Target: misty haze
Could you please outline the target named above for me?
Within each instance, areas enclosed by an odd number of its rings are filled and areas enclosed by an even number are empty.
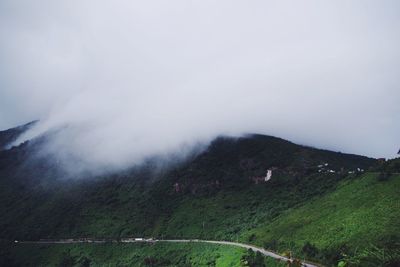
[[[178,0],[166,1],[52,1],[2,0],[0,6],[0,266],[316,266],[400,266],[400,226],[400,141],[400,2],[392,0],[306,1],[182,1]]]

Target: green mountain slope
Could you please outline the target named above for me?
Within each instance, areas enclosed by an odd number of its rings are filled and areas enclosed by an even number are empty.
[[[34,245],[24,244],[7,249],[6,255],[9,260],[6,264],[17,266],[114,266],[133,266],[137,267],[142,266],[199,266],[204,267],[208,266],[225,267],[240,267],[249,256],[247,250],[218,245],[190,244],[110,244],[92,245],[88,244],[76,245],[59,245],[55,246],[47,245]],[[262,262],[270,267],[282,267],[285,265],[269,258],[262,258]]]
[[[253,239],[255,243],[283,251],[289,247],[298,253],[316,258],[332,257],[324,260],[336,260],[377,247],[385,249],[388,257],[394,252],[398,258],[400,236],[399,229],[400,207],[400,175],[393,175],[386,181],[379,181],[376,174],[368,174],[359,178],[342,182],[336,190],[322,197],[316,198],[299,207],[285,211],[282,215],[251,230],[247,235]],[[365,255],[362,266],[380,266],[378,262],[367,262],[373,259],[373,255]],[[309,243],[314,247],[309,251],[304,246]]]
[[[8,240],[37,240],[43,238],[100,237],[113,238],[135,236],[166,238],[199,238],[219,240],[237,240],[258,245],[284,253],[290,251],[300,258],[304,257],[330,265],[336,265],[342,258],[358,267],[366,259],[394,264],[400,259],[397,255],[400,228],[396,222],[399,217],[399,176],[389,174],[398,172],[398,160],[382,164],[375,160],[361,156],[339,153],[302,146],[274,137],[258,135],[251,135],[241,138],[218,138],[203,152],[160,172],[152,171],[157,163],[150,161],[140,169],[134,169],[101,177],[66,179],[51,159],[35,158],[35,153],[45,139],[33,140],[18,147],[0,152],[0,238]],[[264,181],[267,170],[272,170],[272,180]],[[370,169],[380,173],[365,173],[360,169]],[[386,256],[380,257],[383,249]]]

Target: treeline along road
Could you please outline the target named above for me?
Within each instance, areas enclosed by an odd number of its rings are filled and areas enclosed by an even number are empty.
[[[17,244],[65,244],[88,243],[96,243],[100,244],[109,243],[138,243],[142,242],[147,243],[166,242],[175,243],[206,243],[222,245],[234,246],[253,250],[254,252],[258,252],[265,256],[271,257],[282,261],[291,262],[296,259],[289,258],[253,245],[236,242],[226,241],[203,240],[197,239],[173,239],[133,238],[109,239],[82,238],[77,239],[42,239],[38,241],[13,241]],[[307,267],[319,267],[321,266],[314,263],[312,263],[301,261],[302,266]]]

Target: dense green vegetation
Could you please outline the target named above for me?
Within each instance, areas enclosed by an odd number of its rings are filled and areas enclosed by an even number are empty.
[[[264,266],[273,267],[285,266],[284,263],[238,248],[226,246],[207,244],[191,244],[158,243],[154,244],[76,244],[72,245],[60,244],[55,245],[21,244],[7,248],[3,255],[3,262],[0,262],[1,266],[30,266],[34,267],[41,266],[80,266],[84,267],[89,266],[178,266],[186,267],[191,266],[241,267],[260,267]]]
[[[352,179],[345,179],[338,185],[337,189],[321,196],[317,196],[306,202],[286,210],[273,219],[268,220],[268,214],[261,209],[258,213],[245,214],[244,210],[236,208],[238,215],[225,205],[239,205],[241,199],[245,199],[255,194],[260,187],[255,187],[250,195],[244,194],[238,199],[221,195],[194,198],[191,202],[187,198],[166,223],[166,229],[157,228],[152,230],[170,237],[182,237],[201,236],[212,239],[237,239],[242,242],[255,244],[285,254],[291,254],[297,257],[335,265],[341,262],[354,263],[346,266],[396,266],[400,259],[399,232],[398,218],[400,218],[400,175],[392,175],[388,180],[380,181],[377,173],[371,173]],[[176,245],[184,248],[175,253],[168,253],[177,248],[175,244],[158,244],[154,246],[144,246],[139,254],[143,256],[138,263],[142,263],[147,258],[158,254],[157,260],[160,264],[167,258],[172,266],[180,266],[190,258],[193,266],[203,266],[200,261],[197,248],[201,247],[200,251],[215,251],[207,245]],[[19,249],[14,253],[24,253],[28,262],[32,255],[42,255],[47,258],[46,253],[53,253],[51,265],[62,258],[60,253],[66,249],[71,250],[71,255],[79,262],[79,255],[87,255],[95,265],[107,261],[94,252],[87,253],[87,249],[81,250],[86,245],[60,245],[65,249],[61,251],[52,246],[22,245],[24,250]],[[110,259],[127,259],[120,264],[129,262],[133,254],[127,254],[125,249],[135,245],[106,245],[95,247],[97,249],[102,248],[113,253],[120,251],[124,256],[109,256]],[[237,266],[230,263],[226,265],[220,265],[227,256],[238,264],[240,256],[234,254],[235,248],[218,248],[220,257],[215,266]],[[231,228],[223,228],[231,223],[237,230],[233,236]],[[46,247],[38,252],[30,247]],[[230,217],[248,219],[235,221]],[[217,259],[214,257],[208,256],[203,258]],[[209,227],[210,231],[205,230]]]
[[[368,174],[357,179],[343,181],[336,190],[322,197],[316,198],[297,208],[288,210],[278,217],[255,228],[247,234],[249,238],[260,245],[281,251],[289,249],[302,256],[325,262],[334,262],[342,259],[350,261],[357,254],[365,254],[365,258],[360,260],[363,266],[381,266],[373,260],[374,254],[365,252],[372,251],[386,253],[386,257],[394,257],[390,261],[399,263],[400,257],[400,236],[399,229],[400,207],[400,175],[393,175],[385,181],[378,181],[378,174]]]
[[[15,239],[36,239],[54,237],[73,237],[86,236],[109,237],[138,235],[180,237],[206,237],[234,240],[239,231],[252,228],[258,224],[258,220],[271,220],[287,209],[317,196],[335,189],[337,183],[344,179],[346,170],[358,167],[365,168],[374,161],[364,157],[336,153],[298,146],[278,138],[257,136],[238,140],[232,139],[219,139],[211,145],[210,149],[194,159],[158,175],[158,180],[149,184],[151,174],[145,170],[99,178],[72,180],[62,180],[51,163],[25,157],[35,145],[27,146],[0,153],[0,168],[2,191],[0,195],[0,233],[4,238]],[[266,170],[275,166],[274,177],[268,184],[255,185],[249,178],[259,175],[265,175]],[[327,161],[338,173],[318,173],[316,166]],[[193,218],[187,217],[186,211],[194,209],[198,212],[190,213]],[[174,186],[177,182],[181,188],[179,192],[174,192]],[[344,173],[338,172],[344,167]]]
[[[158,163],[149,161],[144,167],[106,176],[74,179],[70,177],[65,178],[52,160],[32,157],[42,141],[26,144],[8,151],[0,151],[0,237],[9,240],[37,240],[43,238],[100,237],[116,238],[120,237],[139,236],[163,238],[192,238],[240,241],[257,245],[286,254],[290,254],[329,265],[356,266],[396,266],[400,259],[399,253],[400,183],[398,160],[380,163],[372,159],[300,146],[277,138],[256,135],[238,139],[228,138],[217,139],[206,151],[168,169],[153,172]],[[193,266],[204,266],[199,263],[202,257],[200,251],[211,254],[206,258],[215,259],[216,266],[236,266],[227,264],[217,265],[219,259],[235,259],[235,264],[257,261],[257,255],[242,255],[233,248],[218,248],[218,253],[211,256],[213,249],[188,246],[166,248],[172,244],[157,245],[133,248],[142,257],[134,264],[143,264],[144,258],[159,255],[156,261],[161,265],[165,258],[173,267],[177,259]],[[127,253],[128,247],[108,244],[96,247],[89,246],[29,247],[9,250],[8,259],[19,258],[18,253],[26,254],[26,262],[35,255],[54,254],[51,264],[56,264],[66,250],[70,251],[75,264],[79,263],[79,255],[86,255],[92,263],[109,262],[97,254],[96,250],[103,249],[118,256],[110,256],[112,266],[115,258],[121,258],[123,264],[132,259],[132,254]],[[256,184],[253,178],[265,175],[267,169],[274,169],[271,181]],[[365,173],[357,169],[374,171]]]

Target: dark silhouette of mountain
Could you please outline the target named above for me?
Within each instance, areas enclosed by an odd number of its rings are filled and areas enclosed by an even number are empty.
[[[7,148],[7,145],[9,145],[19,137],[17,136],[19,136],[26,131],[36,124],[39,121],[33,121],[28,123],[14,128],[10,128],[10,129],[4,131],[0,131],[0,150],[3,150]]]

